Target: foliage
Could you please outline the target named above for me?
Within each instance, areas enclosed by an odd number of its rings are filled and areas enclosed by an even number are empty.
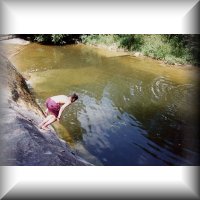
[[[34,41],[41,43],[47,44],[51,44],[60,45],[67,43],[65,41],[65,38],[68,36],[64,34],[41,34],[39,35],[34,35]]]
[[[65,43],[64,39],[66,36],[67,35],[59,34],[52,34],[51,37],[52,42],[55,44],[65,44],[66,42]]]
[[[78,41],[80,37],[80,35],[76,34],[33,34],[31,35],[20,35],[20,37],[28,39],[34,42],[36,42],[44,44],[61,45],[66,44],[70,44],[74,43]]]
[[[94,34],[90,35],[82,35],[81,37],[82,43],[86,44],[97,45],[111,45],[116,47],[117,48],[123,48],[127,50],[136,50],[140,49],[140,45],[142,44],[142,37],[139,36],[141,35],[124,35],[120,34],[115,35],[109,34]]]
[[[199,47],[199,35],[182,35],[172,34],[164,35],[154,34],[150,35],[138,34],[123,34],[109,35],[104,34],[104,35],[81,35],[82,42],[86,44],[99,45],[108,45],[106,46],[114,45],[118,48],[122,48],[129,51],[136,51],[140,52],[144,55],[160,60],[162,60],[167,63],[172,64],[191,64],[198,65],[200,64],[199,55],[200,52]]]
[[[81,37],[82,43],[86,44],[97,45],[101,44],[102,45],[111,45],[116,44],[117,40],[118,39],[114,36],[116,35],[104,34],[92,34],[90,35],[82,35]]]
[[[105,46],[113,49],[117,49],[122,48],[127,51],[134,51],[142,53],[143,55],[158,59],[170,64],[177,64],[175,63],[184,64],[200,65],[200,60],[199,56],[200,52],[199,47],[200,35],[191,35],[169,34],[165,35],[153,34],[149,35],[141,34],[81,34],[83,35],[77,34],[37,34],[35,35],[19,35],[24,38],[28,38],[32,41],[38,42],[44,44],[48,44],[59,45],[77,43],[75,42],[79,41],[85,44]]]
[[[135,50],[139,51],[141,46],[142,46],[143,42],[144,42],[142,36],[140,35],[132,35],[128,34],[130,35],[117,35],[117,36],[119,40],[119,46],[124,48],[130,51],[134,51]]]

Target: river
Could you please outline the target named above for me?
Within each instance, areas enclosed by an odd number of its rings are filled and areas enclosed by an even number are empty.
[[[50,46],[42,45],[32,43],[27,45],[16,54],[11,57],[11,60],[22,74],[26,77],[39,104],[44,108],[44,101],[50,96],[62,94],[70,95],[74,92],[79,95],[78,101],[66,109],[63,114],[60,123],[56,122],[54,126],[60,137],[67,141],[67,142],[76,153],[95,165],[116,166],[139,166],[144,165],[148,166],[155,165],[161,166],[168,165],[197,165],[199,156],[198,115],[199,102],[198,101],[198,82],[199,70],[194,67],[167,66],[156,61],[148,58],[130,56],[122,52],[115,52],[82,45]],[[8,45],[9,49],[13,45]]]

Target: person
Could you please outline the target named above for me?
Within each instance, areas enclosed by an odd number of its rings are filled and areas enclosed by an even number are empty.
[[[48,126],[57,120],[58,121],[59,121],[62,114],[62,113],[66,107],[73,103],[78,99],[78,95],[74,93],[74,94],[69,96],[63,95],[54,96],[47,98],[46,102],[45,103],[47,110],[46,108],[45,114],[46,118],[38,125],[39,127],[40,128],[44,130],[51,130],[47,128],[49,127]]]

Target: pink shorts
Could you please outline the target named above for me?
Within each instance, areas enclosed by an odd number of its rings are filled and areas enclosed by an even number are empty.
[[[60,108],[60,104],[55,102],[55,101],[50,98],[48,98],[45,103],[46,107],[47,107],[49,112],[51,112],[57,119],[57,117],[59,113]]]

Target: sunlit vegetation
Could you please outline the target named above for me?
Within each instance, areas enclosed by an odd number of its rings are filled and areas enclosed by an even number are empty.
[[[163,34],[165,35],[157,34],[35,34],[31,35],[19,35],[34,42],[51,45],[59,45],[70,44],[79,42],[84,44],[91,45],[107,47],[113,50],[122,50],[132,52],[138,52],[145,56],[151,57],[155,59],[164,61],[165,63],[172,64],[190,64],[199,66],[200,62],[199,55],[200,52],[199,47],[199,35],[194,35],[172,34]]]

